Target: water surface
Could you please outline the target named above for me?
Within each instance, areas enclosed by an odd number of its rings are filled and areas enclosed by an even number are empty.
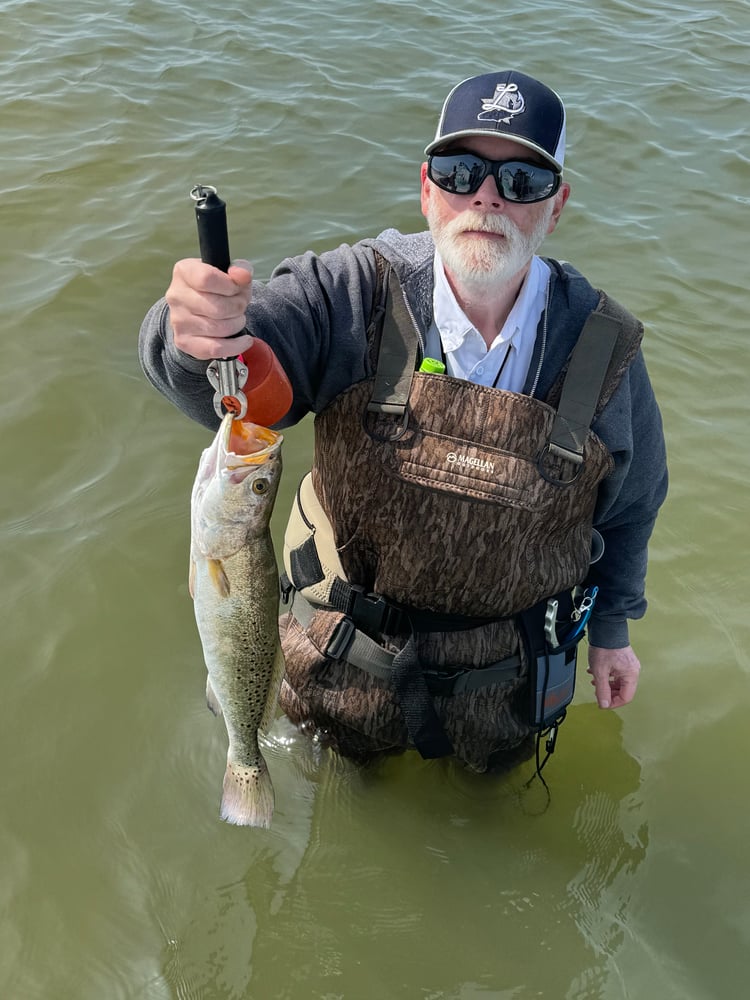
[[[516,2],[508,4],[345,0],[228,2],[1,0],[3,365],[0,369],[3,719],[0,834],[0,995],[11,1000],[209,999],[214,1000],[526,1000],[531,997],[660,1000],[732,999],[745,993],[750,926],[745,764],[748,703],[746,286],[748,2]],[[549,772],[551,804],[523,788],[528,771],[490,781],[408,755],[365,774],[310,747],[279,719],[268,748],[279,803],[272,831],[233,830],[217,820],[226,737],[203,705],[203,665],[186,585],[189,489],[208,433],[187,421],[147,386],[134,353],[139,320],[167,285],[174,260],[197,252],[189,190],[197,181],[217,184],[228,203],[233,254],[252,258],[262,277],[286,254],[325,249],[394,226],[419,229],[418,169],[444,95],[457,79],[507,63],[543,77],[568,101],[571,199],[549,247],[644,318],[646,356],[664,413],[673,486],[653,541],[647,618],[632,630],[645,669],[636,702],[620,714],[598,712],[584,675]],[[285,477],[273,524],[278,543],[296,482],[309,465],[311,427],[306,423],[287,434]]]

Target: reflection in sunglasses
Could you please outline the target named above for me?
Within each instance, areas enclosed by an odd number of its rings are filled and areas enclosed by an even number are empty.
[[[522,203],[531,203],[547,199],[556,193],[561,183],[561,174],[540,164],[517,160],[490,160],[472,153],[460,152],[435,154],[428,158],[428,176],[438,187],[450,193],[466,195],[475,193],[488,175],[494,176],[499,195],[506,200]]]

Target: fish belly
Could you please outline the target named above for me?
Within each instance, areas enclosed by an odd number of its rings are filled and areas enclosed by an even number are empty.
[[[222,587],[217,586],[217,569],[208,559],[196,559],[194,582],[194,608],[215,705],[223,715],[229,742],[221,809],[222,819],[237,825],[269,827],[274,809],[274,793],[269,773],[258,742],[258,733],[268,727],[273,719],[283,668],[278,629],[278,576],[270,538],[257,539],[233,556],[221,561]]]

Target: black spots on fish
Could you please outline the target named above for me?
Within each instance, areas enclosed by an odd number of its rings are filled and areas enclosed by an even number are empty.
[[[265,704],[266,694],[266,690],[265,677],[259,678],[257,676],[247,677],[245,673],[242,669],[238,668],[234,674],[237,692],[244,697],[244,702],[251,707]]]
[[[235,776],[238,783],[247,788],[259,785],[259,774],[257,769],[243,769],[235,771]]]

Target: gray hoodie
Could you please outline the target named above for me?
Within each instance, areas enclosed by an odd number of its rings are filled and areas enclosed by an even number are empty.
[[[390,261],[400,281],[423,344],[432,320],[433,266],[434,246],[429,233],[404,235],[391,228],[376,238],[318,255],[309,252],[282,262],[265,285],[255,282],[247,323],[250,332],[270,344],[291,381],[294,393],[292,408],[278,426],[291,426],[309,412],[318,413],[341,392],[372,374],[368,366],[366,332],[377,282],[373,246]],[[661,420],[641,351],[592,428],[612,453],[616,469],[600,486],[594,523],[606,543],[603,557],[591,567],[587,583],[601,588],[589,626],[590,644],[614,649],[628,645],[628,620],[642,617],[647,607],[644,595],[648,541],[667,488],[666,456]],[[214,430],[219,424],[213,408],[213,391],[205,375],[207,362],[194,359],[174,347],[167,303],[161,298],[143,319],[138,350],[145,374],[155,387],[191,418]],[[544,399],[563,366],[588,314],[597,304],[599,293],[571,266],[546,258],[552,272],[546,341],[538,334],[524,392]]]

